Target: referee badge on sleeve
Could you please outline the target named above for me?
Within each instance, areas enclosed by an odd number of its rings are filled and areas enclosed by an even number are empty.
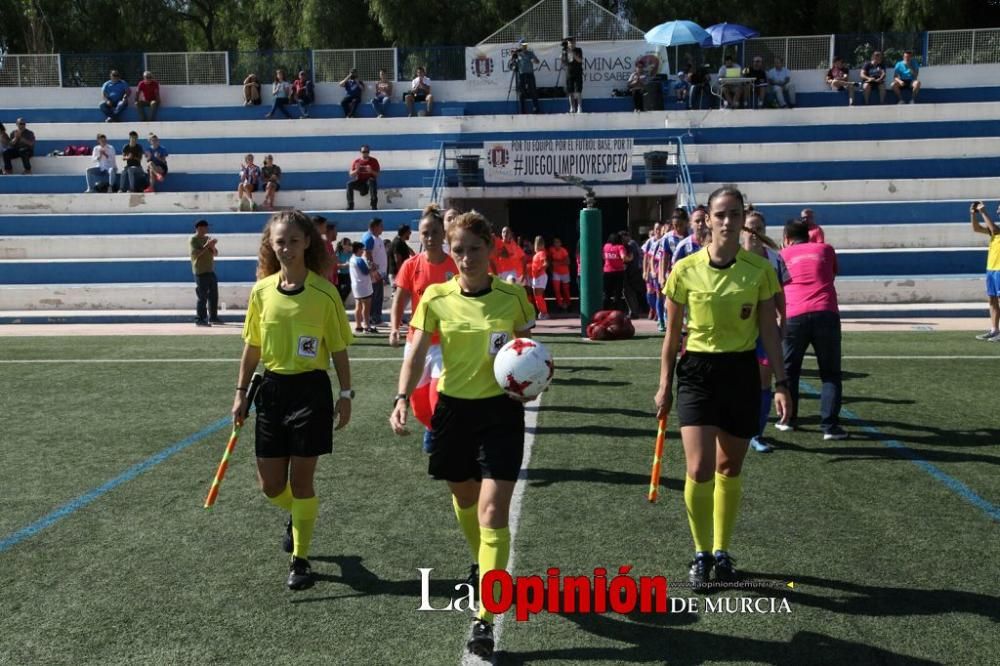
[[[317,357],[318,351],[318,342],[317,338],[310,336],[300,336],[298,340],[298,355],[302,357],[313,358]]]
[[[740,313],[740,317],[743,321],[749,319],[753,311],[753,304],[746,303],[742,305]]]
[[[508,341],[508,333],[502,331],[500,332],[492,332],[490,335],[490,341],[489,354],[494,357]]]

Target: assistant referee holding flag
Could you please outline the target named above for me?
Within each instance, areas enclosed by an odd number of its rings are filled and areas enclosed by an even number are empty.
[[[506,395],[495,380],[492,366],[496,354],[511,338],[528,336],[536,316],[523,287],[510,284],[489,273],[490,257],[494,246],[490,223],[476,211],[459,215],[446,230],[450,251],[460,273],[454,279],[427,287],[410,322],[414,333],[402,366],[390,424],[396,434],[406,434],[408,399],[420,379],[432,336],[439,333],[443,366],[438,385],[439,399],[431,421],[432,445],[427,472],[434,478],[448,481],[457,520],[478,563],[480,587],[485,573],[507,567],[510,550],[509,507],[521,465],[524,447],[524,404]],[[494,649],[493,615],[484,609],[480,591],[480,609],[467,646],[472,653],[489,659]]]
[[[318,456],[332,452],[333,420],[339,416],[338,431],[348,424],[351,414],[351,374],[346,347],[353,341],[347,316],[337,289],[323,277],[329,259],[325,245],[310,217],[296,210],[273,214],[262,233],[257,272],[258,282],[252,287],[243,332],[244,345],[233,407],[233,417],[239,420],[246,411],[246,390],[254,370],[262,360],[266,372],[256,399],[256,451],[258,475],[261,489],[272,503],[291,514],[291,539],[286,535],[285,550],[293,553],[286,585],[295,590],[309,587],[313,581],[308,555],[319,506],[313,482]],[[335,407],[328,372],[331,354],[341,390]]]
[[[716,581],[731,582],[737,577],[728,550],[742,494],[741,470],[750,438],[757,433],[760,405],[759,377],[755,350],[758,333],[776,377],[775,405],[780,421],[785,422],[789,401],[774,299],[780,289],[774,269],[766,259],[739,247],[745,219],[743,194],[732,186],[713,191],[708,200],[711,241],[706,247],[674,264],[665,287],[668,329],[662,349],[659,391],[654,395],[658,418],[666,418],[673,403],[671,392],[676,368],[677,380],[677,412],[686,461],[685,502],[696,553],[688,574],[692,587],[703,587],[714,568]],[[688,334],[685,353],[677,362],[684,308],[688,307]]]

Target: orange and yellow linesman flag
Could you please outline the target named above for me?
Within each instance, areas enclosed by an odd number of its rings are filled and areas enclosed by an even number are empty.
[[[661,472],[661,468],[666,430],[666,418],[659,420],[653,460],[649,490],[648,491],[648,501],[652,503],[657,501]]]
[[[234,424],[231,434],[204,504],[205,509],[211,508],[217,499],[221,483],[227,470],[230,458],[236,446],[242,426],[248,416],[258,389],[262,380],[261,373],[254,373],[247,391],[247,410],[242,421]]]

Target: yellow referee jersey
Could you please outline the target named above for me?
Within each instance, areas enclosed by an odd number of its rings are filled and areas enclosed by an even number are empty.
[[[987,266],[987,270],[992,271],[1000,271],[1000,233],[991,236],[988,248]]]
[[[673,267],[663,292],[671,300],[688,308],[688,332],[686,350],[701,352],[736,352],[754,350],[759,333],[757,304],[772,297],[781,290],[774,269],[766,258],[740,249],[733,263],[724,269],[711,266],[708,250],[703,249],[677,262]]]
[[[318,369],[325,370],[329,367],[330,353],[344,350],[353,340],[347,316],[337,289],[324,278],[310,271],[302,287],[292,293],[280,290],[280,273],[276,273],[257,282],[252,289],[243,330],[243,339],[247,344],[260,348],[262,361],[266,369],[279,374],[296,374]]]
[[[475,294],[463,294],[457,277],[445,283],[431,285],[424,293],[409,325],[428,333],[440,332],[443,369],[438,385],[438,392],[453,397],[467,399],[489,398],[503,393],[493,376],[493,361],[498,351],[519,332],[525,332],[534,326],[535,313],[523,287],[505,282],[494,276],[489,290]]]

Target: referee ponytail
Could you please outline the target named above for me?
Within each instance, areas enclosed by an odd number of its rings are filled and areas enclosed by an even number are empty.
[[[274,251],[271,246],[271,229],[278,224],[284,224],[296,227],[309,240],[309,244],[305,251],[304,260],[306,266],[309,270],[324,276],[330,261],[325,246],[325,241],[320,235],[310,217],[301,211],[297,210],[277,212],[269,219],[264,228],[262,233],[258,256],[257,279],[262,279],[280,271],[280,264]]]
[[[747,226],[743,226],[743,231],[753,236],[766,246],[773,250],[777,251],[780,249],[777,243],[764,233],[759,232]],[[755,210],[751,209],[746,218],[747,223],[753,216],[760,220],[762,229],[766,228],[766,221],[763,214]]]

